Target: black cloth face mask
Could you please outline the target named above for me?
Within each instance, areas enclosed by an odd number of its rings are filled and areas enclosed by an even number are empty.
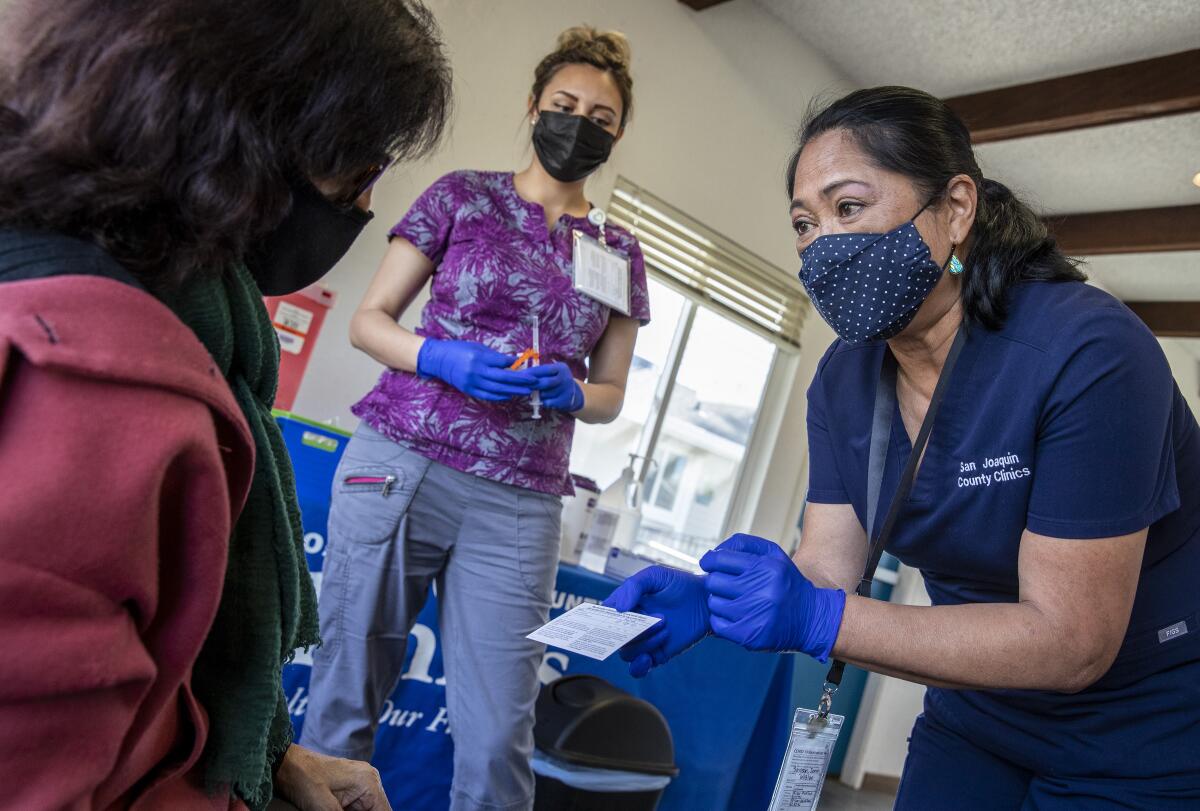
[[[345,254],[373,215],[354,206],[344,210],[327,200],[311,183],[295,180],[289,182],[293,198],[292,208],[276,228],[264,237],[261,246],[246,255],[246,265],[264,295],[279,296],[298,291],[314,283],[330,271]]]
[[[557,180],[568,183],[580,180],[588,176],[608,159],[615,142],[615,136],[584,116],[554,111],[539,111],[532,137],[534,149],[544,169]]]

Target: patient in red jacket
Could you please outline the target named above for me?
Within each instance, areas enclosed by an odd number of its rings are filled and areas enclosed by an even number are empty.
[[[370,219],[371,186],[391,161],[420,155],[439,139],[449,105],[449,70],[431,17],[415,0],[129,0],[119,2],[9,0],[0,20],[0,333],[0,810],[264,808],[275,794],[304,809],[386,809],[378,775],[369,765],[318,755],[292,744],[277,671],[288,649],[316,642],[314,599],[306,571],[289,462],[277,449],[271,412],[279,354],[260,296],[300,290],[331,269]]]

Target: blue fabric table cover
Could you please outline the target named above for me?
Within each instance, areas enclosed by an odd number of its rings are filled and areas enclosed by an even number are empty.
[[[672,731],[680,774],[665,791],[660,811],[742,811],[767,807],[786,743],[792,711],[793,657],[749,653],[724,641],[711,638],[641,681],[631,678],[619,657],[600,662],[553,648],[546,650],[539,676],[545,684],[565,674],[592,673],[655,705],[664,715]],[[409,811],[440,811],[448,807],[453,751],[445,703],[444,674],[438,635],[436,598],[431,595],[413,630],[403,675],[382,713],[373,764],[379,769],[393,808]],[[325,548],[330,492],[336,466],[348,437],[344,432],[281,413],[277,416],[295,466],[309,565],[318,587]],[[619,584],[614,580],[564,563],[559,569],[551,616],[556,616],[582,601],[601,601]],[[283,681],[297,735],[303,726],[311,659],[303,652],[284,670]]]

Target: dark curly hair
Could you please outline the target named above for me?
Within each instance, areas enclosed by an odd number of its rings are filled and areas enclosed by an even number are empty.
[[[1000,329],[1006,318],[1010,288],[1024,280],[1061,281],[1085,281],[1087,276],[1061,250],[1041,219],[1005,185],[983,177],[972,148],[970,132],[962,120],[942,100],[922,91],[902,86],[882,86],[855,91],[828,104],[814,103],[807,115],[787,170],[786,183],[789,198],[793,195],[795,174],[804,145],[823,133],[838,129],[848,132],[870,160],[881,168],[907,176],[927,199],[940,200],[953,176],[968,175],[978,187],[978,204],[972,231],[973,243],[964,265],[961,298],[966,319],[990,329]]]
[[[291,207],[290,180],[299,177],[350,185],[377,163],[417,157],[437,145],[451,106],[450,70],[433,17],[417,0],[252,0],[13,0],[3,17],[0,38],[7,44],[0,72],[0,224],[66,233],[94,241],[154,291],[176,286],[195,273],[216,272],[244,256],[251,244],[278,224]]]

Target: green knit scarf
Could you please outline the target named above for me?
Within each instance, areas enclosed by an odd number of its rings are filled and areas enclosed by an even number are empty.
[[[208,349],[227,380],[250,427],[257,453],[249,498],[232,532],[223,592],[215,621],[193,671],[193,689],[211,719],[204,759],[206,785],[214,792],[231,789],[253,809],[263,809],[272,799],[273,770],[292,741],[292,729],[281,681],[281,670],[297,649],[319,643],[316,595],[307,569],[293,471],[281,434],[271,412],[278,382],[279,344],[255,282],[244,266],[238,265],[221,275],[193,280],[169,304]]]

